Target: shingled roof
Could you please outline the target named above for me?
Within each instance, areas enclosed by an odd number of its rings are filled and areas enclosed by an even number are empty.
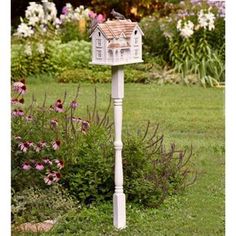
[[[118,38],[119,38],[122,33],[125,35],[125,38],[130,38],[133,31],[136,26],[138,27],[142,34],[143,36],[143,33],[139,26],[137,22],[133,22],[130,20],[113,20],[111,21],[109,20],[103,23],[99,23],[95,28],[99,28],[104,35],[107,39]],[[93,31],[91,34],[92,35]]]

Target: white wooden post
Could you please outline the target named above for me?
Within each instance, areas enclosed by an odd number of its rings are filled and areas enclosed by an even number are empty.
[[[123,178],[122,155],[122,148],[123,146],[121,136],[122,138],[122,102],[124,95],[124,72],[122,64],[121,66],[112,66],[112,95],[114,107],[114,116],[115,138],[114,142],[115,156],[115,191],[113,195],[113,224],[116,228],[121,229],[126,227],[126,206],[125,195],[123,191]]]

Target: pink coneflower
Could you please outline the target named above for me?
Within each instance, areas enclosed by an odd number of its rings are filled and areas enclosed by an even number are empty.
[[[44,177],[44,182],[49,185],[51,185],[54,181],[54,174],[53,173],[49,173],[48,175]]]
[[[53,119],[50,121],[50,125],[54,128],[58,126],[58,121],[55,119]]]
[[[86,134],[90,126],[88,121],[82,121],[81,129],[82,133]]]
[[[28,123],[29,122],[33,120],[32,116],[30,115],[28,116],[26,116],[25,119]]]
[[[29,162],[24,162],[22,166],[22,169],[25,170],[29,170],[31,168],[31,164],[30,166]]]
[[[19,109],[17,112],[17,115],[20,116],[24,116],[24,114],[23,110]]]
[[[63,108],[63,104],[61,103],[57,104],[56,103],[54,107],[55,111],[56,111],[60,113],[64,111]]]
[[[53,181],[58,182],[61,178],[61,174],[58,172],[54,172],[53,174],[54,178]]]
[[[13,84],[13,89],[20,94],[23,94],[21,95],[25,94],[26,90],[26,87],[24,83],[22,82],[16,82],[14,83]]]
[[[18,110],[16,109],[15,108],[12,112],[12,116],[15,117],[19,116],[18,115]]]
[[[43,163],[36,163],[35,165],[35,169],[39,170],[40,171],[44,169],[44,167]]]
[[[14,138],[17,142],[18,141],[22,139],[20,136],[14,136]]]
[[[61,169],[64,168],[64,162],[61,160],[56,159],[55,162],[57,164],[57,168]]]
[[[78,105],[78,103],[74,100],[73,100],[70,105],[70,106],[72,109],[76,109]]]
[[[28,148],[29,150],[30,144],[27,142],[20,142],[22,143],[18,143],[20,144],[18,145],[21,151],[26,152],[27,152]]]
[[[45,141],[41,141],[38,143],[37,144],[35,147],[35,151],[37,152],[40,152],[42,149],[47,147],[47,143]]]
[[[46,165],[47,164],[52,165],[52,161],[50,159],[46,158],[44,158],[43,161]]]
[[[11,104],[14,105],[18,104],[19,102],[17,98],[12,98],[11,100]]]
[[[55,140],[57,141],[52,142],[52,147],[54,150],[58,150],[60,148],[61,142],[59,140]]]

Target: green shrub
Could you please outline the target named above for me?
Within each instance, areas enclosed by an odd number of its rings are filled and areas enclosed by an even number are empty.
[[[100,82],[104,83],[112,81],[111,80],[111,72],[108,70],[104,71],[98,71],[90,69],[82,68],[84,69],[80,69],[66,70],[59,74],[56,78],[57,81],[61,83],[70,83],[70,82],[74,83],[85,82],[83,81],[94,83]]]
[[[105,113],[101,117],[97,111],[97,94],[95,89],[95,102],[91,113],[88,108],[87,117],[83,120],[76,115],[75,110],[77,103],[78,91],[74,100],[67,106],[65,102],[66,97],[57,101],[49,107],[46,107],[46,99],[42,106],[34,107],[32,103],[29,107],[15,108],[12,112],[12,188],[17,192],[21,192],[30,186],[46,189],[48,185],[52,185],[60,181],[64,187],[68,189],[69,193],[77,198],[81,204],[88,204],[97,203],[111,199],[114,191],[114,166],[113,133],[112,124],[107,116],[111,104],[111,100]],[[123,136],[124,143],[123,156],[125,185],[124,186],[128,201],[141,203],[146,206],[156,207],[169,195],[184,189],[189,183],[189,178],[192,172],[188,163],[191,156],[185,157],[185,152],[181,150],[176,150],[173,143],[169,149],[164,147],[163,136],[158,134],[158,127],[151,129],[149,122],[143,134],[125,133]],[[13,84],[15,88],[19,89],[19,85],[22,86],[18,92],[26,89],[23,83],[17,82]],[[36,163],[43,165],[43,169],[38,169]],[[63,163],[58,163],[59,159]]]
[[[161,59],[158,60],[163,60],[167,62],[169,61],[169,49],[167,40],[165,36],[164,35],[159,23],[159,19],[157,17],[153,16],[149,16],[142,19],[140,23],[140,27],[141,27],[144,33],[144,39],[143,37],[144,47],[144,54],[148,53],[147,52],[152,54],[152,56],[155,56]]]
[[[56,81],[57,81],[61,83],[71,83],[69,82],[76,83],[82,82],[101,83],[106,83],[111,81],[111,72],[109,69],[105,69],[100,71],[97,68],[93,67],[89,68],[91,69],[84,68],[80,69],[76,69],[66,70],[62,72],[56,76]],[[128,83],[149,83],[150,81],[149,73],[145,71],[139,70],[134,69],[127,67],[124,72],[125,72],[125,82]]]
[[[60,72],[71,69],[88,67],[91,59],[91,53],[90,51],[91,43],[82,40],[80,41],[71,41],[67,43],[61,43],[61,41],[53,40],[54,41],[49,41],[42,44],[44,48],[44,53],[39,53],[37,49],[38,43],[33,42],[29,44],[13,44],[11,52],[12,57],[11,60],[11,73],[14,80],[31,75],[33,75],[48,72],[55,73]],[[26,49],[28,49],[28,54],[26,53]]]
[[[68,191],[58,184],[46,189],[42,189],[30,187],[20,192],[16,192],[12,191],[11,208],[12,216],[12,220],[16,225],[20,223],[29,222],[41,222],[47,220],[55,220],[69,211],[75,209],[79,210],[79,204],[73,197],[69,195]]]

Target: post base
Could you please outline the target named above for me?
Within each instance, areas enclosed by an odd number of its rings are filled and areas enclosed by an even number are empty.
[[[113,224],[116,228],[121,229],[125,228],[126,226],[126,203],[125,194],[123,193],[114,193],[113,196]]]

